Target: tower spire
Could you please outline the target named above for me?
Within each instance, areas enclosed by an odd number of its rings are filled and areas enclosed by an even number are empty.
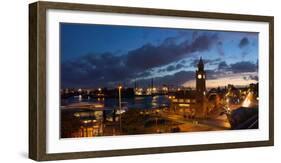
[[[199,71],[204,71],[204,65],[203,60],[201,55],[197,66]]]
[[[198,64],[198,68],[196,72],[196,102],[198,105],[198,115],[202,115],[205,116],[205,107],[204,102],[206,87],[206,72],[204,70],[204,63],[202,57],[200,57]]]

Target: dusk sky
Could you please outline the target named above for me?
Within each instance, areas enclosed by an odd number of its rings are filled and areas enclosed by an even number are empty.
[[[227,84],[244,85],[258,82],[258,33],[240,32],[213,31],[186,29],[156,28],[146,27],[120,26],[104,25],[74,24],[62,23],[60,27],[61,31],[61,84],[62,88],[70,87],[73,88],[82,88],[115,87],[120,83],[129,87],[133,86],[135,81],[142,87],[147,87],[153,77],[156,86],[167,85],[193,87],[195,86],[195,73],[197,62],[201,56],[205,64],[206,76],[207,76],[206,85],[208,87],[226,86]]]

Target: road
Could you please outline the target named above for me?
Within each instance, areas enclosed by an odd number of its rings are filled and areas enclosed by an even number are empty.
[[[158,113],[161,117],[165,118],[169,118],[168,119],[181,124],[179,127],[181,128],[181,131],[202,131],[225,130],[230,128],[230,125],[227,120],[227,117],[223,115],[214,119],[188,119],[184,117],[182,113],[177,113],[169,111],[162,111]]]

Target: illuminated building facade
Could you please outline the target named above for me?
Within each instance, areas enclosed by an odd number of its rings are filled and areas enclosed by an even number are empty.
[[[180,110],[178,111],[184,110],[184,112],[189,112],[194,116],[195,113],[197,117],[205,116],[206,110],[206,73],[204,69],[204,64],[202,59],[201,57],[197,65],[196,76],[196,89],[194,90],[189,89],[189,90],[184,89],[184,90],[177,91],[174,96],[170,96],[169,98],[170,98],[172,102],[172,107],[176,110]]]

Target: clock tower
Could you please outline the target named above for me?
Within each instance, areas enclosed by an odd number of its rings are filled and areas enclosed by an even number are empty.
[[[204,100],[204,98],[206,91],[206,72],[204,70],[204,64],[202,59],[200,56],[200,59],[197,65],[196,76],[196,92],[197,96],[196,100],[197,104],[203,104]]]

